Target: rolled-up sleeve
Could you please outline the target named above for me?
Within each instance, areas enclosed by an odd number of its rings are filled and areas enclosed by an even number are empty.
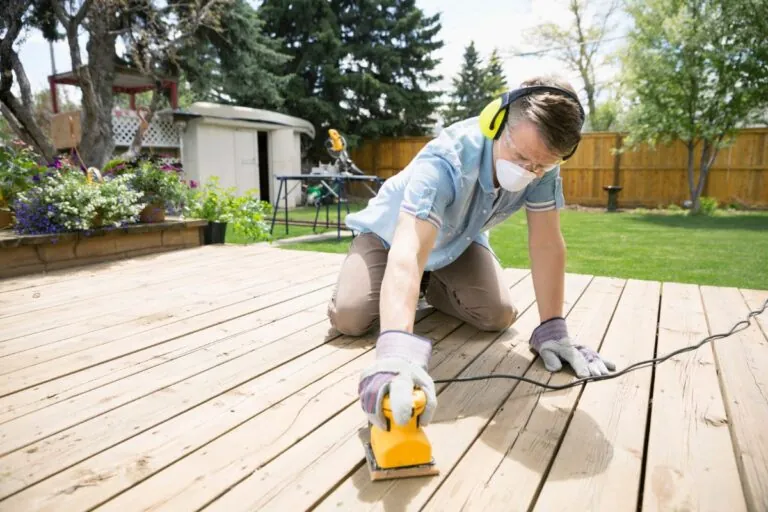
[[[416,158],[409,166],[409,178],[404,190],[403,199],[400,206],[400,211],[429,222],[441,229],[446,209],[453,200],[455,194],[450,163],[438,156],[425,154]]]
[[[533,212],[560,209],[564,207],[565,202],[562,185],[562,179],[560,175],[560,166],[546,173],[540,181],[526,193],[525,202],[526,209]]]

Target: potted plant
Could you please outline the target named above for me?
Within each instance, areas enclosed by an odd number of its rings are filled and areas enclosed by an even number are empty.
[[[130,181],[132,188],[136,190],[142,194],[142,200],[146,205],[139,214],[139,221],[145,223],[161,222],[165,220],[166,208],[171,207],[178,207],[183,201],[186,195],[186,188],[179,176],[174,170],[166,170],[149,161],[143,161],[131,173],[132,177]]]
[[[245,194],[238,196],[234,187],[222,188],[219,184],[219,176],[211,176],[203,187],[191,193],[188,211],[191,217],[207,220],[208,224],[204,231],[204,244],[225,243],[227,227],[230,226],[253,239],[266,239],[268,235],[268,228],[266,221],[270,207],[268,203],[260,200],[255,190],[248,190]]]
[[[223,189],[219,184],[219,176],[212,176],[201,189],[190,189],[189,204],[188,212],[191,217],[207,220],[208,224],[204,229],[204,244],[225,243],[227,223],[232,219],[231,207],[235,199],[234,188]]]

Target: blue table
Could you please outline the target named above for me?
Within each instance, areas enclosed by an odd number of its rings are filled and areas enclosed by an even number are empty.
[[[347,198],[345,184],[349,182],[362,182],[375,196],[376,192],[369,186],[367,182],[376,183],[380,186],[386,180],[377,176],[342,174],[303,174],[299,175],[280,175],[274,177],[280,182],[277,196],[273,210],[273,216],[270,231],[272,235],[281,197],[284,197],[286,234],[288,234],[288,193],[288,181],[297,181],[297,186],[304,182],[318,182],[330,192],[337,200],[337,240],[341,240],[341,202]],[[318,203],[314,225],[316,226],[320,206]],[[328,222],[328,213],[326,209],[326,222]]]

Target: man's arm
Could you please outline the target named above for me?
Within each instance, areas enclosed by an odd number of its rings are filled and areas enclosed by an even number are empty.
[[[415,313],[418,301],[420,281],[429,255],[434,245],[438,232],[437,227],[432,223],[401,211],[388,258],[387,265],[381,286],[380,299],[380,331],[399,330],[413,333]]]
[[[566,254],[565,242],[561,234],[559,210],[537,211],[527,210],[529,246],[529,251],[534,289],[541,321],[543,322],[551,318],[563,316],[564,289]]]
[[[388,393],[394,422],[403,426],[409,421],[413,408],[413,387],[419,387],[426,395],[426,404],[419,421],[424,426],[430,422],[437,406],[435,386],[428,372],[432,347],[431,340],[413,333],[420,281],[429,256],[435,244],[445,209],[453,197],[448,171],[440,159],[423,156],[418,172],[412,172],[404,191],[403,199],[399,207],[398,221],[388,254],[387,263],[380,291],[380,333],[376,345],[376,361],[362,373],[358,388],[362,407],[371,422],[382,428],[387,428],[382,406],[383,397]]]

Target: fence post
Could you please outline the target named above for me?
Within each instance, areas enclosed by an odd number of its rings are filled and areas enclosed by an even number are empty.
[[[618,208],[618,194],[622,189],[620,177],[621,157],[622,136],[620,133],[616,133],[613,172],[613,177],[612,184],[602,188],[608,192],[608,198],[607,211],[616,211]]]

